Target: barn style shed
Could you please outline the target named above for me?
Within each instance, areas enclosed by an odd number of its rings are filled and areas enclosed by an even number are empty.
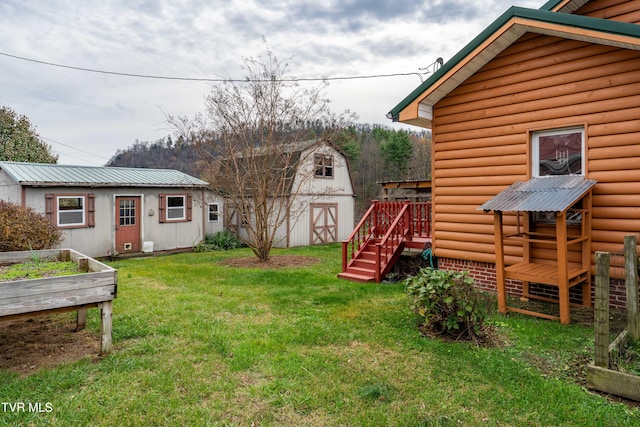
[[[48,217],[52,223],[63,232],[62,248],[71,248],[90,257],[102,257],[149,252],[187,250],[192,248],[203,240],[206,235],[223,230],[222,209],[222,200],[208,190],[209,183],[174,170],[80,166],[11,162],[0,162],[0,199],[32,208]]]
[[[282,180],[286,183],[283,195],[274,195],[274,199],[287,200],[282,206],[288,206],[283,223],[275,232],[274,247],[291,247],[323,244],[341,241],[349,235],[354,226],[355,204],[355,195],[352,177],[348,160],[345,154],[329,141],[321,140],[310,140],[291,144],[286,147],[288,159],[285,166],[271,169],[274,176],[282,175]],[[232,200],[227,200],[228,211],[227,226],[242,237],[247,239],[248,233],[244,224],[252,218],[244,218],[234,209]],[[273,164],[271,159],[266,163]],[[272,210],[279,213],[278,209]],[[254,203],[250,197],[250,203]]]
[[[640,232],[640,46],[640,1],[606,0],[551,0],[537,10],[515,7],[509,9],[387,114],[392,120],[432,129],[432,161],[433,223],[432,250],[441,269],[468,269],[481,288],[496,291],[496,250],[494,217],[477,208],[515,183],[550,175],[576,175],[595,182],[591,199],[591,217],[587,232],[590,239],[589,260],[592,265],[595,251],[622,253],[625,235]],[[522,262],[530,254],[548,263],[557,262],[556,251],[537,247],[531,249],[520,240],[505,241],[503,254],[505,265],[512,266]],[[542,213],[527,212],[526,220],[539,229],[555,227],[558,212]],[[504,211],[503,221],[505,234],[517,234],[523,213]],[[613,283],[611,306],[625,307],[624,285]],[[540,284],[529,292],[558,300],[558,289]],[[522,294],[523,280],[507,277],[506,292],[516,295]],[[577,233],[585,224],[577,217],[567,223],[568,234]],[[622,257],[613,257],[612,277],[620,277]],[[582,295],[573,295],[578,302]]]

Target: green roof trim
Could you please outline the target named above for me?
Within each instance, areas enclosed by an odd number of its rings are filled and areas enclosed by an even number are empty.
[[[543,23],[555,24],[573,28],[591,30],[609,34],[626,36],[640,39],[640,25],[622,22],[565,13],[561,13],[517,7],[513,6],[506,11],[433,74],[392,109],[386,116],[392,120],[397,121],[399,113],[447,73],[512,19],[521,18],[536,21]],[[547,3],[543,7],[556,5],[559,1],[555,0]]]

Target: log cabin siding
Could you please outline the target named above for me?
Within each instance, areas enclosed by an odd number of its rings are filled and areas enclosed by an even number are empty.
[[[640,12],[637,5],[634,1],[622,0],[601,0],[599,1],[589,2],[574,13],[597,18],[614,20],[633,23],[640,23]]]
[[[526,34],[441,100],[434,107],[433,132],[433,150],[434,252],[436,256],[480,262],[495,263],[492,217],[475,209],[515,181],[522,181],[531,177],[531,131],[584,125],[586,145],[586,178],[598,180],[593,197],[592,250],[622,251],[624,235],[640,230],[640,111],[640,52],[546,36]],[[638,9],[638,2],[623,2],[616,0],[602,0],[585,5],[583,14],[640,23],[640,17],[633,9]],[[522,257],[522,246],[505,243],[505,261],[511,265]],[[516,230],[515,214],[505,214],[505,234]],[[535,248],[533,256],[553,260],[554,250]]]

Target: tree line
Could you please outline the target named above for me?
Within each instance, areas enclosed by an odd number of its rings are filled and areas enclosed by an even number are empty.
[[[344,153],[348,159],[353,180],[357,203],[357,208],[359,212],[368,207],[370,200],[380,197],[381,187],[380,182],[402,180],[430,180],[431,154],[431,134],[425,131],[419,132],[392,129],[381,125],[358,124],[349,127],[336,134],[335,139],[332,143]],[[105,166],[169,169],[177,170],[202,179],[203,164],[204,160],[193,144],[182,136],[167,136],[154,141],[135,141],[130,147],[117,151]]]

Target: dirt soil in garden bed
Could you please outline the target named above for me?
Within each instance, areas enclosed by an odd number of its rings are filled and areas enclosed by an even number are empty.
[[[273,256],[266,262],[261,262],[254,256],[229,258],[220,262],[223,264],[234,267],[247,268],[259,268],[270,269],[275,268],[298,267],[313,265],[320,262],[319,258],[309,256],[287,255],[276,255],[278,256]]]
[[[43,368],[51,368],[63,364],[74,362],[87,357],[97,360],[100,347],[100,336],[86,329],[76,332],[75,314],[63,314],[5,321],[0,321],[0,369],[14,372],[23,377],[34,373]]]

